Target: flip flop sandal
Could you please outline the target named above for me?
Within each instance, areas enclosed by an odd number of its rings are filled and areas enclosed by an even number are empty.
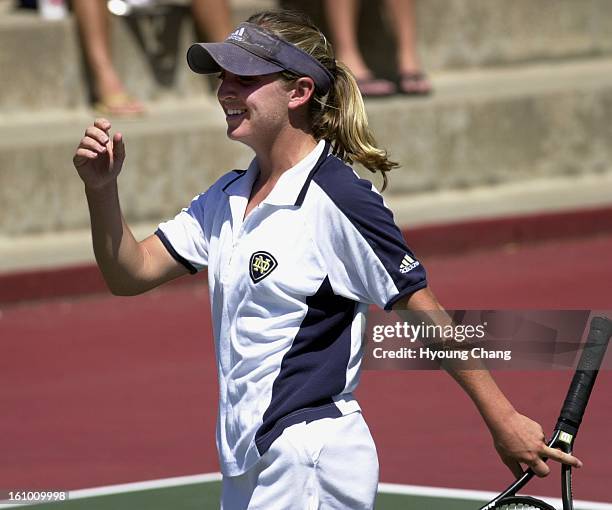
[[[424,72],[418,71],[414,72],[405,72],[400,74],[399,79],[399,90],[403,95],[426,96],[432,94],[432,89],[427,76]]]
[[[94,102],[93,108],[99,113],[104,115],[121,117],[139,116],[145,114],[145,108],[139,101],[125,93],[119,93],[106,96],[95,103]]]
[[[393,82],[385,79],[372,77],[356,79],[357,84],[363,97],[367,97],[371,98],[376,97],[386,97],[397,93],[397,87]]]

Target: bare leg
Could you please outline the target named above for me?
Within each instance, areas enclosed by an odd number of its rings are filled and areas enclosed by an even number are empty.
[[[359,0],[325,0],[324,6],[328,24],[331,32],[331,36],[333,40],[337,59],[345,63],[352,71],[356,77],[360,78],[364,77],[370,73],[358,47],[357,26],[357,20],[359,5]]]
[[[87,61],[93,80],[94,94],[100,105],[104,105],[110,114],[127,115],[141,113],[144,109],[141,103],[128,97],[124,87],[113,64],[110,53],[110,32],[109,17],[104,0],[73,0],[73,7]]]
[[[414,0],[386,0],[396,36],[398,51],[398,70],[401,80],[401,87],[404,92],[413,93],[428,93],[431,89],[431,85],[423,74],[416,47],[416,26],[415,17]]]
[[[357,28],[358,20],[359,0],[325,0],[324,5],[327,21],[331,34],[337,59],[346,64],[352,72],[357,80],[363,94],[367,96],[387,95],[396,91],[393,83],[386,80],[376,79],[364,60],[358,46]]]
[[[228,0],[192,0],[192,12],[198,28],[203,35],[206,35],[209,40],[214,41],[222,41],[231,33],[232,27],[230,6]]]

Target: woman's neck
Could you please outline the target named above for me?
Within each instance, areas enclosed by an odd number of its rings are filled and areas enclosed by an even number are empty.
[[[299,131],[300,132],[285,133],[285,136],[277,136],[269,146],[256,150],[256,157],[260,173],[258,181],[262,184],[270,181],[275,182],[281,176],[283,172],[293,167],[316,148],[317,142],[312,135]]]
[[[252,187],[245,211],[244,218],[268,196],[283,173],[293,167],[313,151],[317,143],[313,137],[302,132],[300,136],[289,139],[277,136],[272,144],[264,150],[256,150],[256,155],[259,172]]]

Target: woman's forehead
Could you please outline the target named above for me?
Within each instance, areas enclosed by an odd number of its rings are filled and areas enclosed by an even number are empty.
[[[219,78],[230,78],[247,79],[255,81],[273,81],[280,77],[281,73],[277,72],[268,74],[250,75],[244,75],[236,74],[226,70],[221,70],[219,74]]]

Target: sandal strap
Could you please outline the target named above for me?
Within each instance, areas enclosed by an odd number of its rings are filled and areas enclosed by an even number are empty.
[[[421,71],[414,71],[412,72],[406,72],[400,73],[400,79],[411,81],[420,81],[428,79],[427,74]]]

